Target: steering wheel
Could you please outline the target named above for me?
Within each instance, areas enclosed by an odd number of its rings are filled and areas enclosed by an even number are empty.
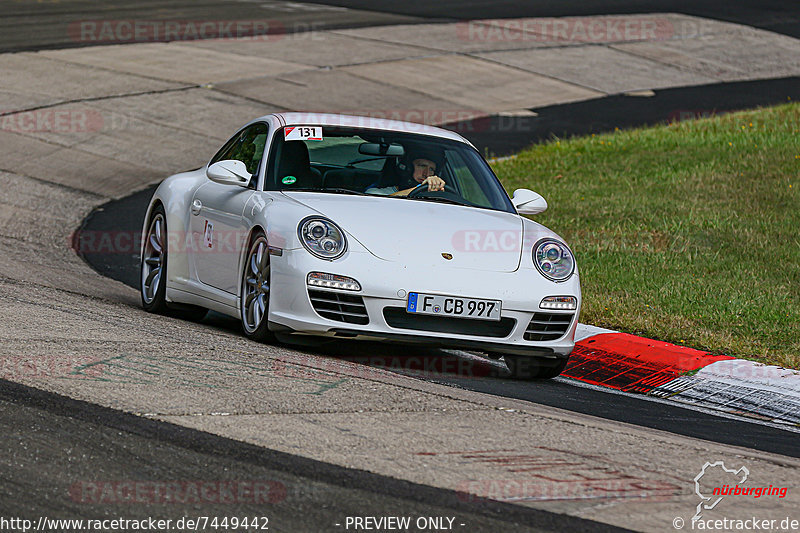
[[[456,197],[461,198],[461,196],[458,192],[453,186],[445,184],[444,191],[429,191],[427,188],[427,184],[420,184],[415,188],[408,193],[407,198],[413,198],[425,195],[439,195],[443,193],[449,193],[456,196]]]

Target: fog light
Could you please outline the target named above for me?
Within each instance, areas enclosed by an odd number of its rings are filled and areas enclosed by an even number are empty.
[[[552,296],[544,298],[540,304],[540,308],[544,309],[563,310],[575,310],[577,307],[577,298],[570,296]]]
[[[310,272],[307,277],[307,284],[311,286],[356,291],[360,291],[362,286],[354,279],[349,277],[319,272]]]

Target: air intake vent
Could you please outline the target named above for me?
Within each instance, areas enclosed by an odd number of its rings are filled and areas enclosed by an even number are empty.
[[[369,317],[365,306],[361,296],[330,291],[309,289],[308,292],[314,310],[321,316],[331,320],[352,324],[365,325],[369,323]]]
[[[559,339],[565,335],[573,318],[574,314],[552,313],[534,313],[533,317],[524,335],[524,339],[528,341],[550,341]]]
[[[513,318],[505,317],[498,321],[462,318],[443,317],[410,313],[406,312],[405,308],[397,307],[386,307],[383,311],[384,317],[388,325],[393,328],[477,336],[503,338],[510,335],[517,322]]]

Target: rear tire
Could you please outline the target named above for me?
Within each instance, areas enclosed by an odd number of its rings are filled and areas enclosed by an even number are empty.
[[[504,359],[508,368],[511,378],[521,380],[546,379],[551,379],[556,377],[562,373],[568,362],[568,358],[558,359],[554,364],[550,360],[531,356],[513,355],[504,355]]]
[[[240,304],[241,324],[245,336],[259,342],[275,342],[275,336],[268,326],[269,304],[271,285],[271,268],[268,242],[264,233],[259,230],[251,237],[241,278]]]
[[[166,301],[166,277],[168,257],[168,237],[165,211],[162,205],[158,204],[153,210],[150,220],[141,261],[140,292],[143,308],[148,312],[172,316],[176,318],[199,322],[206,316],[208,310],[203,307],[185,304],[170,303]]]
[[[167,310],[165,295],[166,289],[167,252],[167,233],[165,212],[163,206],[159,204],[154,208],[149,221],[140,265],[140,294],[143,308],[149,313],[165,314]]]

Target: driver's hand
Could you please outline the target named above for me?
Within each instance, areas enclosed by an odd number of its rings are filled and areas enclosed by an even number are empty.
[[[443,191],[445,187],[445,182],[440,177],[436,176],[428,176],[421,184],[428,184],[428,191]]]

